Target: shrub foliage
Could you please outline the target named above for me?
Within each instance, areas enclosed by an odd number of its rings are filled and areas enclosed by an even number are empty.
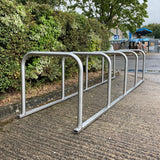
[[[21,81],[20,76],[21,78],[20,71],[21,61],[25,53],[29,51],[86,51],[107,50],[109,45],[108,40],[108,32],[104,26],[104,25],[93,19],[88,19],[84,16],[73,12],[71,13],[59,11],[55,11],[52,7],[46,4],[41,4],[29,2],[24,5],[14,0],[0,0],[0,92],[3,92],[14,89],[19,90]],[[54,81],[60,79],[61,71],[61,58],[57,57],[31,57],[26,63],[26,79],[28,83],[35,84],[38,80],[39,82]],[[68,59],[66,63],[67,75],[65,76],[71,76],[74,74],[73,70],[78,67],[73,59]],[[90,58],[90,65],[91,63],[95,69],[94,61],[96,60],[94,58]],[[91,65],[90,69],[93,67]],[[75,71],[77,72],[77,68]]]

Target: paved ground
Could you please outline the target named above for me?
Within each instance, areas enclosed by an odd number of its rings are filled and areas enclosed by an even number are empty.
[[[79,134],[74,134],[72,131],[76,125],[77,103],[77,97],[74,97],[64,102],[42,111],[22,119],[18,119],[8,123],[0,127],[0,159],[5,160],[22,159],[33,160],[65,159],[72,160],[72,159],[109,160],[109,159],[114,160],[134,159],[139,160],[156,160],[160,159],[160,82],[160,74],[146,74],[146,80],[143,84],[128,95],[104,114],[100,118]],[[103,106],[106,104],[106,84],[84,93],[84,120]],[[122,90],[121,87],[123,80],[123,76],[119,75],[112,83],[112,100],[121,94]],[[133,85],[133,76],[130,74],[128,82],[129,82],[128,88]]]
[[[156,54],[158,55],[147,55],[146,58],[146,70],[147,70],[150,71],[148,70],[153,71],[151,70],[156,71],[160,71],[160,54]]]

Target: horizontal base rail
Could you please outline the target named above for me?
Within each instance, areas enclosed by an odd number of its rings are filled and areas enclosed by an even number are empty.
[[[77,93],[79,92],[76,92],[69,95],[64,97],[65,98],[59,99],[57,100],[46,104],[30,110],[25,112],[25,114],[21,114],[20,113],[19,118],[23,118],[24,117],[32,114],[39,111],[43,110],[52,106],[59,103],[71,98],[79,94]],[[104,80],[104,81],[97,84],[91,86],[83,90],[83,92],[85,92],[89,90],[99,86],[107,82],[108,82],[108,80]],[[112,77],[112,80],[116,78],[114,77]]]
[[[76,128],[75,127],[74,132],[79,133],[79,132],[87,127],[96,120],[109,109],[114,106],[114,105],[120,101],[128,94],[136,88],[145,81],[143,80],[142,80],[138,82],[135,86],[130,89],[123,95],[122,95],[115,100],[109,105],[111,106],[107,106],[102,109],[98,112],[82,123],[82,128]]]

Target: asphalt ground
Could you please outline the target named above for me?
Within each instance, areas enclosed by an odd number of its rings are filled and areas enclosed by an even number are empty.
[[[16,119],[0,126],[0,160],[7,160],[21,159],[32,160],[51,160],[55,159],[66,160],[78,159],[103,160],[123,160],[127,159],[140,160],[156,160],[160,159],[160,82],[160,74],[156,74],[146,74],[146,78],[145,82],[110,109],[93,123],[79,134],[73,133],[73,129],[76,127],[77,119],[77,102],[78,98],[77,96],[39,112],[31,115],[22,119]],[[106,105],[106,97],[107,85],[105,84],[84,93],[84,120]],[[118,97],[122,93],[123,79],[123,74],[120,74],[116,79],[112,81],[112,100]],[[128,89],[133,85],[133,72],[128,77]]]

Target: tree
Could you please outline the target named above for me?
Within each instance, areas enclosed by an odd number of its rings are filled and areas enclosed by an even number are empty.
[[[143,27],[150,29],[151,31],[152,29],[152,33],[146,35],[150,36],[154,36],[156,38],[160,38],[160,24],[152,23],[153,24],[149,24]]]
[[[142,24],[144,22],[144,18],[148,17],[146,9],[147,7],[147,1],[149,0],[143,0],[143,3],[140,3],[139,0],[70,0],[71,4],[72,4],[69,8],[73,9],[80,8],[85,16],[98,19],[100,22],[105,24],[108,30],[112,29],[113,28],[119,28],[122,32],[126,33],[127,29],[128,31],[135,32],[137,27],[138,29]]]
[[[28,3],[26,2],[35,2],[39,4],[47,4],[55,8],[56,7],[60,7],[62,4],[62,6],[66,6],[67,4],[65,0],[15,0],[19,3],[21,3],[25,5],[26,4]]]

